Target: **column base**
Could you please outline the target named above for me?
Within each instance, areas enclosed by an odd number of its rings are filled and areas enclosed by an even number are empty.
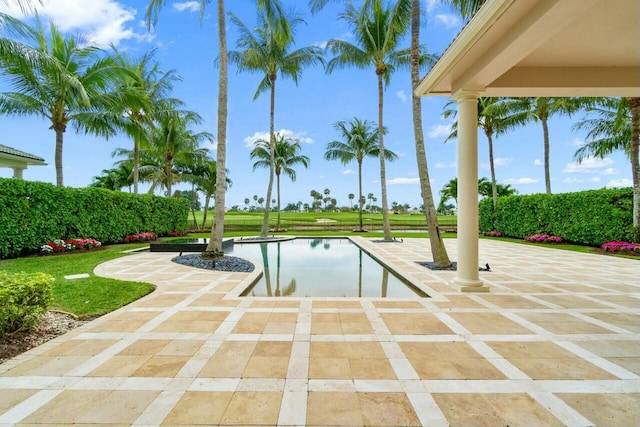
[[[453,286],[458,288],[462,292],[490,292],[489,286],[485,285],[483,281],[479,280],[468,280],[459,278],[455,278],[450,282]]]

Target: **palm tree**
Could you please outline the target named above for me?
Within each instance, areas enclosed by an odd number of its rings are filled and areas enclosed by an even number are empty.
[[[248,210],[250,202],[250,199],[249,198],[245,198],[244,200],[245,206],[246,204],[246,209]]]
[[[0,37],[0,68],[9,76],[9,80],[16,91],[0,93],[0,114],[19,116],[36,115],[48,119],[55,134],[56,145],[55,152],[56,181],[58,186],[63,186],[63,137],[68,125],[72,124],[77,131],[104,137],[115,135],[115,129],[103,113],[116,107],[127,94],[116,90],[116,82],[124,75],[122,70],[111,56],[101,55],[102,51],[77,38],[63,35],[52,22],[47,32],[38,19],[35,27],[21,26],[32,45],[27,44],[4,37]]]
[[[359,231],[364,231],[362,217],[363,200],[362,183],[362,162],[365,157],[380,157],[379,152],[381,148],[379,142],[379,132],[376,131],[374,123],[354,117],[352,121],[339,121],[334,124],[335,129],[340,133],[342,141],[335,140],[328,143],[325,152],[324,158],[327,160],[340,160],[344,166],[356,159],[358,164],[359,224]],[[397,158],[396,154],[389,150],[384,150],[384,156],[387,160],[391,161]]]
[[[421,49],[419,42],[420,18],[420,0],[412,0],[411,31],[411,41],[410,70],[412,89],[412,109],[416,155],[422,200],[429,232],[430,244],[434,265],[440,268],[450,267],[451,263],[442,239],[437,218],[437,213],[430,181],[423,134],[421,100],[415,93],[420,81],[420,65],[422,61]],[[431,63],[436,59],[432,56],[428,56],[426,60]]]
[[[200,191],[205,195],[204,213],[201,229],[205,227],[209,205],[211,198],[215,193],[217,188],[217,162],[207,156],[202,159],[195,158],[201,160],[187,165],[182,172],[182,180],[193,183],[192,192]],[[225,174],[226,178],[224,188],[227,189],[232,185],[232,181],[228,177],[228,170]]]
[[[484,198],[493,196],[494,189],[491,181],[490,181],[485,177],[483,177],[478,180],[478,192],[480,196]],[[500,197],[510,196],[516,194],[518,191],[509,184],[505,185],[497,184],[496,188],[497,196]]]
[[[118,162],[116,167],[109,169],[103,169],[100,175],[93,178],[93,182],[89,186],[91,187],[104,188],[119,192],[123,187],[128,187],[130,192],[133,183],[131,179],[132,173],[132,163],[128,161]]]
[[[275,85],[278,75],[284,78],[291,78],[296,85],[305,66],[323,63],[322,50],[315,46],[304,47],[290,52],[289,50],[294,43],[293,32],[293,27],[304,21],[296,14],[283,14],[280,19],[289,22],[286,26],[280,25],[264,11],[258,9],[258,27],[255,31],[250,29],[236,17],[231,14],[231,20],[238,28],[240,35],[236,45],[243,50],[229,52],[229,60],[237,65],[239,72],[244,71],[263,73],[263,77],[254,96],[254,100],[264,91],[270,90],[270,137],[269,142],[271,154],[269,180],[266,196],[266,203],[260,237],[266,237],[269,227],[268,223],[271,197],[275,167],[275,111]]]
[[[350,207],[352,210],[353,206],[353,201],[355,197],[356,196],[352,193],[349,193],[348,196],[348,198],[350,202]]]
[[[259,140],[251,153],[251,158],[256,160],[253,165],[254,170],[259,167],[270,168],[270,160],[273,156],[275,162],[275,170],[277,193],[277,216],[276,231],[280,229],[281,205],[280,177],[283,172],[294,182],[296,178],[296,173],[292,166],[299,164],[307,168],[310,161],[308,156],[297,154],[301,149],[300,143],[297,139],[288,137],[281,133],[276,134],[275,149],[274,156],[271,155],[269,142],[264,140]]]
[[[355,45],[343,40],[330,40],[327,44],[327,48],[331,50],[335,57],[328,62],[327,70],[330,74],[335,68],[342,68],[348,66],[364,69],[373,65],[378,83],[378,142],[380,146],[379,154],[383,219],[384,240],[388,241],[392,240],[387,208],[387,201],[384,138],[383,110],[384,84],[389,84],[391,74],[399,66],[409,66],[410,54],[410,49],[397,50],[398,45],[409,27],[411,14],[411,0],[398,0],[395,4],[384,7],[381,0],[373,0],[365,2],[361,9],[356,9],[351,1],[347,1],[345,11],[339,16],[350,25],[359,45]]]
[[[451,199],[453,199],[457,208],[458,181],[458,177],[452,179],[447,183],[443,187],[440,191],[441,203],[442,204]]]
[[[582,107],[582,102],[577,98],[567,98],[528,97],[524,98],[512,98],[506,102],[505,108],[513,114],[513,125],[525,125],[530,122],[540,122],[543,130],[544,154],[544,165],[546,193],[551,195],[551,190],[549,158],[550,149],[548,121],[552,116],[564,114],[571,115]]]
[[[22,12],[26,12],[31,10],[36,2],[40,4],[43,4],[43,0],[1,0],[0,3],[11,6],[10,5],[12,4],[16,5],[20,8]]]
[[[633,185],[633,225],[636,231],[636,240],[640,240],[640,98],[602,98],[587,107],[587,111],[593,113],[596,117],[588,117],[576,123],[572,129],[587,132],[585,144],[577,150],[574,156],[579,163],[588,157],[603,158],[615,151],[623,150],[630,159]]]

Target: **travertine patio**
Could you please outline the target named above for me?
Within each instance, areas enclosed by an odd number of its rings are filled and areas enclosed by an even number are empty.
[[[492,292],[463,295],[448,284],[453,272],[433,272],[415,263],[430,260],[427,239],[405,239],[403,243],[376,243],[356,236],[358,243],[426,290],[434,298],[413,300],[285,298],[246,298],[234,296],[245,287],[250,275],[197,270],[169,262],[174,254],[140,253],[111,261],[96,268],[96,275],[151,282],[159,288],[151,295],[0,365],[0,426],[67,425],[91,426],[232,425],[513,426],[640,426],[640,261],[484,240],[480,241],[480,263],[489,262],[492,271],[480,273]],[[456,260],[455,239],[446,241],[450,256]]]

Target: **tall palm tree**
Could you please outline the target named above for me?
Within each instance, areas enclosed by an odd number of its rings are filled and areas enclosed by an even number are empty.
[[[8,76],[15,91],[0,94],[0,114],[19,116],[35,115],[48,119],[55,134],[55,157],[56,181],[58,186],[63,186],[63,137],[69,124],[73,125],[76,131],[106,137],[114,135],[116,130],[103,113],[111,110],[121,103],[126,93],[117,91],[116,83],[123,75],[123,71],[111,56],[103,55],[100,49],[88,45],[78,38],[63,35],[52,22],[47,31],[38,19],[34,27],[22,26],[29,44],[3,37],[0,38],[0,67]]]
[[[131,179],[132,173],[132,163],[128,161],[118,162],[116,167],[109,169],[103,169],[100,175],[94,177],[92,182],[89,186],[91,187],[104,188],[119,192],[123,187],[128,187],[130,192],[133,183]]]
[[[415,94],[420,81],[420,65],[422,61],[421,49],[419,42],[420,18],[420,0],[412,0],[410,70],[412,89],[412,109],[416,155],[421,192],[429,233],[430,244],[434,265],[440,268],[445,268],[451,265],[440,231],[430,181],[424,139],[422,120],[421,98]],[[433,63],[436,57],[430,56],[426,58],[428,62]]]
[[[548,121],[552,116],[565,114],[571,115],[582,107],[582,102],[577,98],[572,98],[560,97],[556,98],[538,97],[527,97],[525,98],[511,98],[506,104],[506,108],[513,114],[514,124],[525,125],[530,122],[540,122],[543,130],[544,156],[544,168],[546,193],[551,194],[550,165],[549,161],[550,153],[550,147]]]
[[[280,229],[281,209],[281,204],[280,177],[283,172],[294,182],[296,178],[296,173],[292,166],[299,164],[307,168],[310,161],[308,156],[298,154],[301,149],[300,142],[294,138],[287,137],[281,133],[276,134],[275,149],[274,156],[271,155],[269,142],[264,140],[259,140],[251,153],[251,158],[256,160],[253,165],[254,170],[259,167],[270,168],[271,157],[274,157],[277,194],[277,216],[276,231]]]
[[[242,50],[228,52],[229,60],[237,66],[239,72],[244,71],[260,73],[263,77],[254,96],[254,100],[263,92],[270,90],[270,100],[270,168],[263,222],[260,235],[266,238],[269,228],[268,222],[275,167],[275,111],[275,98],[276,80],[279,75],[284,78],[289,78],[297,83],[305,66],[323,63],[322,51],[319,47],[313,46],[305,47],[290,51],[294,43],[293,28],[304,20],[298,15],[292,14],[286,14],[281,17],[290,23],[286,28],[279,26],[265,11],[258,9],[258,28],[254,30],[250,29],[235,16],[231,14],[231,20],[238,28],[240,35],[236,45]]]
[[[340,160],[344,166],[354,160],[358,163],[358,181],[359,231],[364,231],[362,218],[363,200],[364,198],[362,190],[362,162],[365,157],[380,157],[379,133],[374,123],[354,117],[351,121],[339,121],[334,124],[335,129],[340,133],[342,141],[335,140],[328,143],[325,152],[324,158],[327,160]],[[385,150],[383,154],[385,159],[391,161],[397,158],[396,154],[389,150]]]
[[[574,155],[578,163],[589,157],[603,158],[615,151],[623,150],[630,159],[633,185],[633,225],[636,231],[636,239],[640,241],[640,98],[601,98],[591,106],[587,107],[587,111],[596,115],[584,119],[576,123],[573,129],[587,132],[586,139],[586,144],[579,148]]]
[[[114,48],[115,58],[119,65],[130,72],[131,76],[120,81],[120,90],[129,92],[136,103],[132,105],[125,105],[121,106],[122,111],[113,111],[114,115],[124,120],[114,120],[123,131],[134,140],[133,181],[134,194],[138,194],[139,164],[139,154],[140,146],[148,143],[145,137],[147,136],[146,127],[154,120],[155,116],[184,105],[183,101],[168,96],[173,89],[173,82],[182,80],[173,69],[164,73],[159,69],[159,64],[153,60],[156,51],[148,52],[138,59],[133,60],[127,55]]]
[[[204,212],[201,228],[205,227],[210,202],[217,189],[217,161],[205,156],[201,161],[197,161],[186,165],[182,172],[182,179],[192,183],[192,191],[199,191],[203,193],[205,197]],[[225,173],[226,179],[224,188],[227,189],[233,184],[228,175],[229,171]]]
[[[456,177],[447,182],[440,191],[441,203],[442,204],[446,203],[448,200],[453,199],[455,203],[457,209],[458,201],[457,203],[458,187],[458,178]]]
[[[326,71],[330,73],[335,69],[350,66],[363,69],[373,66],[377,78],[378,88],[378,142],[380,146],[379,153],[384,239],[391,242],[392,238],[387,207],[386,175],[385,164],[383,109],[384,91],[384,84],[389,84],[391,75],[398,66],[408,66],[410,58],[410,49],[398,50],[398,46],[410,26],[411,10],[411,0],[399,0],[392,5],[383,6],[382,0],[372,0],[365,2],[361,9],[357,9],[350,0],[346,2],[346,10],[340,15],[340,19],[344,20],[349,24],[356,39],[357,45],[341,40],[332,39],[327,43],[327,47],[336,56],[329,61]]]

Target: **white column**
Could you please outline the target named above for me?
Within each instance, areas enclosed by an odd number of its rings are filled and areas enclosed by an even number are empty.
[[[458,197],[457,242],[457,274],[452,282],[464,292],[485,292],[490,289],[479,279],[478,218],[478,155],[477,151],[478,119],[477,112],[478,92],[460,91],[453,94],[458,106]]]
[[[15,166],[17,167],[13,167],[13,178],[21,179],[23,178],[22,173],[25,168],[19,167]]]

